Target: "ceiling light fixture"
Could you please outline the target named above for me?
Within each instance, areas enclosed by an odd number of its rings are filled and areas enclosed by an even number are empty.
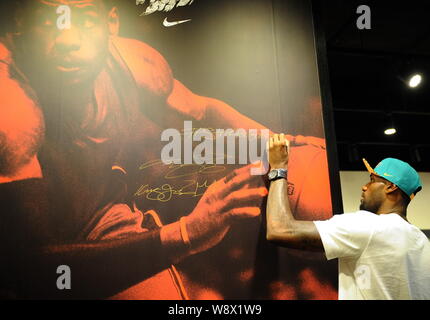
[[[421,84],[422,80],[422,76],[419,74],[415,74],[411,76],[408,81],[408,86],[411,88],[415,88],[419,86]]]
[[[396,126],[394,121],[392,112],[387,112],[386,115],[385,123],[384,128],[385,126],[384,134],[388,136],[391,136],[397,133]]]
[[[389,128],[384,131],[385,135],[393,135],[397,133],[395,132],[397,132],[395,128]]]

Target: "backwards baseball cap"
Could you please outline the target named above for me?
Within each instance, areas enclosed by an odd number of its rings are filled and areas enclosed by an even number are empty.
[[[416,170],[412,168],[409,164],[400,160],[392,158],[387,158],[383,160],[373,169],[372,168],[367,161],[363,157],[363,161],[369,173],[374,174],[387,180],[395,184],[412,199],[422,188],[422,183],[420,178]]]

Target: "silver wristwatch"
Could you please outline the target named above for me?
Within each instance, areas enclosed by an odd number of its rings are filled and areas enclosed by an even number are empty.
[[[278,179],[285,178],[286,180],[287,176],[287,170],[285,169],[273,169],[268,173],[268,177],[269,181],[273,181]]]

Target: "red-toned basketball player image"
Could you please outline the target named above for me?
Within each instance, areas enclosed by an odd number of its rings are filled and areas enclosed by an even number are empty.
[[[16,0],[7,5],[14,18],[0,40],[0,297],[14,299],[251,299],[330,299],[338,297],[331,278],[318,268],[318,259],[291,252],[286,254],[291,263],[287,277],[275,273],[267,264],[277,264],[277,250],[262,239],[261,224],[267,190],[265,177],[250,175],[250,165],[166,165],[159,160],[164,143],[160,138],[166,128],[182,128],[185,121],[192,121],[194,128],[270,129],[233,108],[226,102],[195,93],[174,76],[172,68],[160,52],[143,41],[120,36],[120,26],[128,20],[120,15],[116,1],[88,0]],[[332,209],[325,140],[318,136],[290,135],[291,146],[289,185],[289,200],[296,216],[302,219],[325,219],[331,216]],[[70,288],[59,289],[57,267],[69,266],[72,275]],[[58,6],[70,7],[70,28],[58,28]],[[256,262],[265,255],[271,260]],[[268,105],[261,112],[270,112]]]

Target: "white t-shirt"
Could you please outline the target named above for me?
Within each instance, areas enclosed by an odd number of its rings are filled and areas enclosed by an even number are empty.
[[[403,219],[397,214],[389,214],[377,215],[367,211],[358,211],[358,212],[332,216],[330,220],[314,222],[321,237],[327,259],[339,258],[339,299],[356,300],[367,299],[371,300],[388,299],[430,299],[430,242],[423,232]]]

